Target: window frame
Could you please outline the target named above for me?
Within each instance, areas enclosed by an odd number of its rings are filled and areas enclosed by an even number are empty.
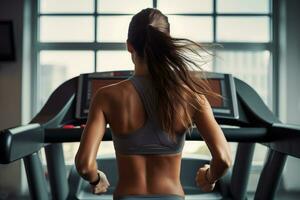
[[[33,74],[32,83],[33,92],[32,105],[37,105],[36,103],[39,96],[39,89],[38,84],[40,80],[38,76],[39,68],[39,52],[45,50],[89,50],[94,52],[94,71],[97,72],[97,51],[106,50],[126,50],[126,44],[117,42],[97,42],[97,22],[99,16],[110,16],[133,15],[131,14],[105,13],[98,13],[97,9],[98,7],[98,1],[94,0],[94,11],[91,13],[40,13],[39,0],[33,0],[33,15],[32,38],[32,45],[33,49],[32,58],[32,70]],[[217,0],[212,0],[213,6],[212,13],[184,13],[170,14],[168,15],[187,16],[201,16],[212,17],[212,23],[213,39],[212,43],[218,43],[222,46],[224,50],[234,51],[237,50],[244,50],[257,51],[266,50],[270,51],[271,59],[271,66],[272,75],[268,89],[271,93],[268,102],[270,102],[270,106],[274,113],[278,115],[278,103],[277,99],[278,95],[278,53],[277,49],[278,45],[278,35],[277,31],[278,27],[276,20],[278,20],[277,12],[275,12],[278,6],[277,0],[269,0],[269,13],[217,13]],[[94,42],[39,42],[39,18],[42,16],[92,16],[94,19]],[[270,18],[270,41],[257,43],[247,42],[219,42],[216,40],[217,34],[217,17],[221,16],[240,17],[263,16]],[[33,106],[32,106],[32,117],[38,110]],[[157,0],[152,0],[153,7],[157,8]],[[212,66],[214,70],[215,64],[213,60]],[[211,43],[203,43],[206,45]]]

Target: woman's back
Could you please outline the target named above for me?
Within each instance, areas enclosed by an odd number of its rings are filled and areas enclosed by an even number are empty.
[[[117,196],[122,196],[130,194],[176,194],[183,197],[184,195],[180,182],[181,148],[179,152],[175,152],[170,149],[165,150],[161,152],[162,149],[152,154],[146,151],[146,155],[138,155],[145,154],[145,148],[140,148],[141,152],[136,149],[128,155],[118,151],[116,140],[124,138],[129,138],[128,143],[143,134],[145,145],[154,145],[152,140],[152,144],[146,144],[151,142],[151,137],[155,137],[156,133],[149,130],[145,126],[150,117],[148,113],[150,108],[145,108],[146,100],[155,100],[150,96],[146,97],[142,95],[140,89],[137,90],[137,85],[146,90],[147,84],[151,84],[151,80],[147,77],[135,77],[104,89],[105,96],[108,96],[105,112],[106,119],[109,124],[114,136],[115,147],[119,173],[119,181],[114,194]],[[178,120],[174,119],[174,125],[179,138],[185,137],[185,128],[181,126]],[[159,140],[157,140],[157,145],[159,145]],[[153,149],[146,148],[148,151]],[[132,146],[128,144],[129,149]]]
[[[118,133],[118,135],[126,135],[131,133],[144,126],[147,119],[147,112],[145,109],[143,100],[135,87],[133,81],[129,79],[102,89],[102,93],[106,96],[107,106],[107,112],[105,116],[107,121],[110,125],[111,128],[114,133]],[[173,122],[176,132],[182,133],[186,130],[179,122],[179,116],[176,117]],[[138,79],[143,79],[151,84],[151,79],[146,76],[139,76]],[[192,107],[188,112],[192,113]]]
[[[186,53],[198,54],[198,50],[202,50],[201,45],[186,39],[171,38],[170,33],[170,25],[166,16],[156,9],[147,8],[133,16],[128,31],[127,48],[131,55],[135,70],[135,76],[128,80],[99,90],[92,100],[89,111],[89,116],[81,140],[78,152],[75,159],[76,166],[81,176],[90,182],[94,193],[105,192],[109,184],[102,172],[98,170],[97,165],[95,161],[98,149],[105,132],[106,124],[110,125],[113,135],[114,146],[116,151],[119,173],[119,181],[114,194],[115,199],[129,200],[136,199],[170,199],[174,200],[183,199],[184,193],[180,181],[180,171],[181,153],[184,142],[186,130],[194,123],[200,131],[212,154],[211,168],[207,165],[200,167],[196,176],[196,181],[203,191],[212,191],[215,185],[216,180],[224,174],[230,165],[230,150],[222,131],[215,120],[210,106],[204,95],[213,95],[204,80],[198,77],[194,77],[190,70],[192,66],[199,68],[198,64],[194,62],[192,58],[187,57]],[[131,195],[138,197],[127,197]]]

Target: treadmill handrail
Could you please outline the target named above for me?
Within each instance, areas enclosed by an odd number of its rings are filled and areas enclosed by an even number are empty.
[[[270,129],[270,136],[268,137],[272,137],[272,141],[268,143],[263,144],[267,146],[271,149],[284,154],[298,158],[300,158],[300,127],[299,125],[295,125],[279,123],[274,123]]]
[[[22,126],[16,127],[11,128],[0,131],[0,164],[7,164],[16,160],[21,159],[38,151],[39,151],[44,144],[44,129],[37,123],[33,123],[35,124],[30,124]]]
[[[253,88],[243,81],[237,78],[234,78],[235,82],[236,90],[238,97],[242,104],[243,103],[245,108],[255,119],[253,123],[255,123],[259,125],[270,126],[274,123],[280,123],[279,119],[276,117],[263,101],[256,91]]]
[[[267,142],[267,128],[261,127],[245,127],[235,128],[221,127],[224,133],[227,140],[231,142],[251,142],[249,143],[258,142]],[[56,143],[75,142],[79,142],[84,128],[74,128],[70,129],[56,128],[45,128],[45,143]],[[199,131],[194,127],[190,136],[188,132],[186,135],[186,140],[195,141],[199,141],[203,140]],[[102,141],[112,141],[111,130],[107,128]]]
[[[38,123],[45,127],[49,128],[50,127],[58,127],[69,112],[74,112],[74,110],[70,109],[74,103],[75,99],[75,95],[77,90],[78,80],[78,76],[77,76],[65,82],[54,91],[49,98],[38,114],[32,119],[31,123]]]

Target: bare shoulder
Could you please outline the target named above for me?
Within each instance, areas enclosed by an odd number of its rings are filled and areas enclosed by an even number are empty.
[[[113,100],[121,98],[124,93],[128,87],[128,80],[124,80],[117,83],[102,87],[103,88],[98,89],[94,97],[95,101],[96,99],[98,103],[99,102],[105,103],[110,102]]]

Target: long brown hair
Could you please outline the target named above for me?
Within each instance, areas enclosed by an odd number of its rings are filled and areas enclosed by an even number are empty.
[[[186,38],[175,38],[170,36],[170,25],[167,17],[157,9],[153,8],[147,8],[134,15],[129,25],[128,36],[128,41],[130,42],[140,58],[144,59],[146,63],[154,85],[159,97],[158,108],[158,116],[163,130],[170,134],[173,139],[175,138],[174,121],[176,115],[180,114],[179,121],[186,129],[192,125],[192,120],[188,110],[189,105],[197,107],[190,102],[191,99],[195,99],[197,103],[201,102],[200,95],[214,95],[207,82],[203,77],[197,77],[192,74],[190,69],[197,69],[198,72],[202,72],[200,65],[193,59],[192,54],[202,58],[200,52],[204,52],[209,53],[199,44]],[[184,110],[183,114],[178,111]]]

